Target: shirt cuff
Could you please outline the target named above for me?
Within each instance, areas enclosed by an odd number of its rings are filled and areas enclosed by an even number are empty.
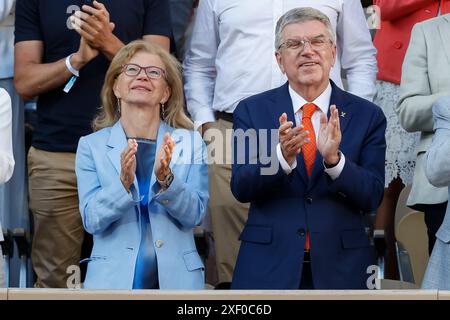
[[[336,180],[340,175],[343,170],[345,163],[345,157],[343,153],[341,151],[340,155],[340,159],[338,163],[333,167],[331,168],[327,168],[325,167],[325,163],[323,163],[325,170],[325,172],[329,175],[332,180]]]
[[[193,116],[194,124],[194,130],[196,130],[205,123],[211,122],[215,122],[215,117],[213,109],[209,108],[202,108],[198,110],[191,116]]]
[[[277,156],[277,157],[280,164],[284,172],[288,175],[296,168],[297,164],[297,160],[295,159],[291,167],[284,158],[284,157],[282,153],[280,144],[279,142],[276,148]]]

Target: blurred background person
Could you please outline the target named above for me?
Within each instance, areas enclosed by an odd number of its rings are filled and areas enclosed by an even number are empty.
[[[0,185],[8,181],[12,176],[14,168],[14,160],[12,148],[12,128],[11,121],[12,117],[11,112],[11,101],[9,95],[4,89],[0,88]],[[1,246],[0,248],[0,288],[5,287],[4,275],[3,256]],[[1,224],[2,220],[0,216],[0,241],[3,241],[2,225]]]
[[[279,86],[286,82],[286,78],[279,70],[273,51],[275,23],[286,12],[295,7],[312,7],[321,11],[329,17],[333,30],[337,37],[337,60],[330,77],[339,87],[344,88],[341,73],[346,76],[349,91],[361,97],[372,100],[375,94],[376,66],[376,54],[360,0],[315,0],[250,0],[246,1],[224,0],[200,0],[195,19],[191,38],[188,45],[184,61],[185,91],[188,110],[197,128],[201,128],[205,141],[212,141],[206,130],[213,128],[223,135],[223,145],[216,142],[210,145],[217,149],[216,154],[223,154],[223,159],[218,159],[209,166],[209,182],[211,199],[209,203],[209,210],[214,238],[218,280],[217,288],[229,288],[240,243],[238,239],[247,218],[249,205],[238,202],[233,196],[230,189],[231,165],[231,147],[227,143],[231,138],[231,131],[233,124],[233,111],[240,101],[250,96]]]
[[[413,177],[412,187],[407,202],[408,206],[425,214],[425,222],[429,239],[428,244],[429,253],[431,253],[436,239],[435,235],[444,218],[448,199],[448,187],[436,187],[429,183],[424,171],[425,154],[430,146],[434,135],[432,107],[436,100],[444,96],[450,96],[450,13],[442,16],[430,19],[416,24],[412,30],[410,43],[405,56],[402,68],[402,76],[399,94],[399,103],[394,107],[401,125],[407,132],[420,132],[420,139],[416,151],[416,164]]]
[[[84,288],[160,289],[204,289],[204,267],[195,245],[192,228],[200,224],[206,210],[208,195],[207,167],[205,162],[206,148],[198,132],[192,130],[193,126],[183,109],[184,103],[181,68],[175,58],[159,47],[143,41],[134,41],[119,51],[108,70],[102,92],[102,105],[101,112],[94,122],[96,132],[80,139],[76,160],[81,215],[86,230],[94,236],[94,245],[88,266]]]
[[[435,134],[431,145],[426,155],[426,163],[425,172],[428,179],[431,184],[437,187],[450,187],[450,95],[436,101],[433,107],[434,126]],[[445,217],[442,224],[436,234],[436,240],[424,277],[422,288],[429,289],[450,290],[450,207],[447,206]]]
[[[15,86],[20,95],[26,100],[37,96],[37,122],[28,156],[29,190],[29,200],[34,222],[34,232],[31,256],[34,270],[37,276],[35,287],[67,287],[67,267],[79,264],[84,234],[79,208],[75,171],[75,153],[79,138],[92,132],[91,123],[100,105],[100,93],[106,71],[112,58],[121,47],[133,40],[140,39],[156,43],[168,51],[171,32],[170,12],[168,0],[133,0],[125,2],[118,0],[107,1],[107,7],[98,1],[80,1],[75,6],[72,0],[39,0],[35,1],[17,0],[16,5],[15,36]],[[86,237],[83,256],[89,255],[91,248],[91,238]],[[90,5],[77,6],[81,3]]]
[[[191,24],[194,12],[194,6],[195,8],[199,0],[169,0],[171,13],[172,23],[173,37],[175,48],[173,48],[176,54],[176,57],[181,61],[183,60],[185,52],[185,44],[191,29]]]
[[[439,14],[439,9],[442,13],[450,11],[450,1],[444,0],[440,8],[440,1],[432,0],[375,0],[374,5],[378,6],[381,23],[375,35],[374,41],[377,51],[378,72],[376,85],[377,93],[374,102],[381,107],[387,119],[386,139],[387,143],[385,174],[385,191],[382,203],[377,211],[375,229],[384,229],[388,247],[386,259],[385,277],[389,279],[398,279],[397,264],[395,253],[395,239],[394,230],[396,206],[400,193],[405,186],[411,184],[414,171],[416,155],[415,151],[420,137],[420,132],[408,132],[401,127],[398,117],[394,110],[394,106],[398,103],[402,64],[410,41],[411,30],[416,23],[435,17]]]
[[[28,205],[28,193],[26,165],[25,126],[25,110],[24,103],[15,89],[13,80],[14,72],[13,68],[14,62],[14,20],[15,4],[16,0],[2,0],[0,3],[0,88],[4,88],[8,93],[11,98],[12,106],[12,125],[13,151],[15,162],[15,167],[13,175],[8,182],[0,186],[0,218],[3,223],[3,227],[12,230],[15,228],[23,228],[28,231],[30,229]],[[10,285],[13,286],[18,283],[19,268],[20,260],[17,255],[13,255],[10,261],[11,265],[10,272]]]

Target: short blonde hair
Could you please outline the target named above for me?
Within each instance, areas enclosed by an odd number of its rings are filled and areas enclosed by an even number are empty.
[[[180,128],[193,129],[193,124],[184,111],[184,97],[180,63],[171,55],[166,51],[157,45],[143,40],[137,40],[132,42],[120,49],[111,62],[110,66],[107,71],[101,93],[102,106],[98,115],[93,121],[92,126],[95,131],[114,125],[119,120],[120,116],[116,97],[113,90],[116,79],[122,71],[122,66],[128,62],[137,52],[143,52],[159,56],[165,66],[167,83],[171,90],[171,94],[165,105],[165,116],[164,121],[174,128]]]

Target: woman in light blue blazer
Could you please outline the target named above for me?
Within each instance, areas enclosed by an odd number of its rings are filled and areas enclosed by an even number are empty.
[[[205,146],[199,134],[191,130],[192,124],[183,111],[184,104],[180,66],[174,58],[156,45],[140,40],[131,43],[120,50],[113,60],[107,73],[102,91],[102,106],[99,116],[93,121],[94,133],[80,139],[76,156],[76,165],[81,215],[85,229],[93,235],[94,243],[90,258],[83,261],[88,263],[84,288],[119,289],[200,289],[204,287],[204,266],[196,249],[192,229],[202,221],[208,201],[208,184]]]
[[[430,148],[427,153],[425,171],[427,177],[431,184],[437,187],[450,187],[450,96],[438,99],[435,103],[432,108],[433,113],[435,134]],[[436,240],[424,277],[422,288],[427,289],[433,289],[450,290],[450,206],[447,206],[445,217],[443,222],[436,234]]]

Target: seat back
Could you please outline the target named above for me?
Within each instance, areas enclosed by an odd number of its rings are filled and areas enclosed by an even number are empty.
[[[421,286],[422,281],[429,257],[428,252],[428,238],[426,226],[424,220],[424,214],[421,212],[415,211],[411,211],[404,215],[396,226],[395,233],[397,241],[397,250],[400,273],[403,277],[410,278],[407,261],[406,252],[409,258],[415,284]],[[405,281],[409,281],[406,278]]]

